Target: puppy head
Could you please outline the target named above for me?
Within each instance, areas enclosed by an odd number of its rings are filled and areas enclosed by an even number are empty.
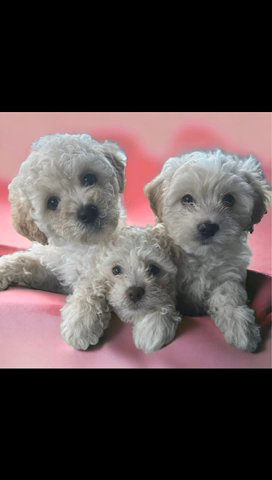
[[[160,175],[149,183],[145,188],[145,192],[149,199],[151,207],[156,215],[158,220],[163,223],[176,244],[181,246],[188,252],[195,252],[210,248],[225,246],[241,236],[245,231],[252,231],[253,225],[259,222],[271,203],[271,188],[265,179],[259,162],[251,157],[243,159],[233,155],[229,155],[218,150],[210,152],[195,152],[178,157],[171,158],[166,162]]]
[[[106,238],[115,230],[119,220],[121,203],[120,198],[125,186],[125,176],[126,156],[116,143],[106,141],[101,143],[87,135],[56,134],[43,137],[33,145],[31,154],[21,166],[19,173],[9,186],[12,212],[14,225],[17,231],[32,240],[44,243],[49,239],[60,242],[72,240],[87,243],[95,243]]]
[[[174,302],[175,296],[175,281],[177,270],[174,261],[177,254],[173,247],[171,241],[163,231],[163,227],[148,227],[144,229],[137,227],[126,227],[122,232],[118,240],[108,254],[103,267],[109,286],[108,301],[122,321],[130,322],[134,322],[143,317],[147,313],[164,304],[166,308],[170,297]]]

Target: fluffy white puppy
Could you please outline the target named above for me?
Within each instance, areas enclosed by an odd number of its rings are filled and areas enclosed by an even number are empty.
[[[264,176],[259,162],[251,156],[243,158],[218,150],[214,151],[198,151],[171,158],[166,162],[160,175],[154,179],[144,188],[158,222],[163,223],[168,233],[177,245],[183,248],[184,252],[178,275],[179,306],[182,314],[193,315],[209,313],[217,325],[224,334],[227,341],[242,350],[255,351],[261,339],[259,328],[255,322],[254,311],[247,306],[247,296],[245,288],[245,282],[251,253],[247,243],[248,232],[252,232],[254,224],[259,223],[271,203],[271,189]]]
[[[119,231],[118,237],[100,249],[95,258],[86,251],[84,258],[75,252],[70,258],[69,272],[74,274],[73,284],[75,289],[62,310],[62,318],[61,331],[66,342],[75,348],[84,350],[98,342],[103,332],[108,325],[112,310],[123,321],[133,324],[133,336],[136,347],[147,353],[153,352],[172,341],[181,318],[175,309],[176,299],[177,250],[170,238],[166,235],[163,226],[143,228],[135,227],[127,227]],[[66,275],[59,271],[58,278],[65,283]],[[57,264],[52,257],[53,265]]]
[[[35,246],[28,251],[5,256],[0,259],[0,290],[6,289],[10,285],[14,284],[51,291],[63,291],[63,287],[54,273],[54,268],[49,267],[50,261],[46,262],[46,254],[51,258],[58,246],[57,266],[65,270],[69,279],[69,254],[75,250],[84,255],[87,245],[92,245],[93,254],[103,244],[108,242],[110,238],[124,222],[124,214],[121,203],[121,197],[125,184],[125,176],[126,156],[116,143],[106,141],[101,143],[87,135],[56,134],[43,137],[33,145],[31,153],[21,166],[18,174],[9,185],[11,207],[14,225],[17,231],[31,240],[43,244],[35,251]],[[73,285],[68,281],[65,285]]]

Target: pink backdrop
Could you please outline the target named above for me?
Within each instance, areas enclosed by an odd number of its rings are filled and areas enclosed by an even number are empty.
[[[194,149],[219,147],[240,154],[254,154],[261,162],[267,177],[271,180],[271,113],[0,113],[0,242],[3,253],[8,252],[8,247],[26,248],[31,244],[15,232],[12,226],[7,198],[7,183],[16,174],[21,163],[27,156],[31,143],[40,136],[52,133],[89,133],[100,139],[116,139],[128,154],[127,187],[124,199],[128,212],[128,222],[143,225],[153,222],[153,216],[143,192],[143,186],[158,173],[163,162],[171,155]],[[0,294],[0,367],[92,367],[142,367],[271,367],[270,334],[266,333],[266,337],[261,351],[255,355],[242,353],[227,345],[219,332],[209,318],[185,320],[174,343],[159,352],[148,357],[134,349],[129,326],[114,324],[109,335],[112,339],[91,352],[75,352],[64,344],[59,334],[59,309],[64,301],[63,296],[14,288]],[[253,255],[250,268],[259,272],[271,274],[271,216],[269,213],[257,227],[250,240]],[[269,281],[253,280],[262,285],[262,296],[257,291],[255,301],[259,320],[266,332],[271,318],[267,307],[270,285]]]
[[[158,156],[158,158],[165,158],[170,148],[175,148],[175,143],[182,149],[208,146],[209,139],[212,147],[215,140],[228,146],[241,152],[255,154],[268,165],[271,158],[271,113],[265,113],[135,113],[15,113],[0,113],[0,176],[7,179],[15,175],[20,164],[25,157],[33,140],[43,135],[51,133],[70,133],[85,132],[94,133],[103,129],[120,132],[125,132],[136,140],[146,151]]]

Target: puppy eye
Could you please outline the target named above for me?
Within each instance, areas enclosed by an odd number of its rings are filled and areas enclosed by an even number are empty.
[[[81,185],[85,187],[94,185],[95,184],[97,180],[96,175],[91,173],[87,173],[87,174],[82,175],[80,179]]]
[[[119,265],[117,265],[113,267],[112,270],[113,275],[115,275],[116,276],[121,274],[122,272],[122,267]]]
[[[161,270],[158,266],[154,264],[151,264],[149,265],[147,270],[149,275],[156,276],[161,272]]]
[[[229,207],[233,206],[235,202],[235,201],[234,197],[230,194],[225,194],[222,199],[222,204],[223,202],[224,206]]]
[[[51,210],[56,210],[60,201],[60,198],[56,196],[52,196],[48,198],[47,203],[47,208]]]
[[[187,204],[191,204],[195,203],[194,199],[190,194],[186,194],[186,195],[182,197],[182,203]]]

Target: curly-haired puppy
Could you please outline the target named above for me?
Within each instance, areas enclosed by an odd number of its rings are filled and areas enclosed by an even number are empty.
[[[127,227],[119,231],[119,236],[99,251],[99,255],[89,257],[87,252],[84,258],[75,252],[70,259],[70,274],[73,268],[75,277],[73,281],[75,287],[74,294],[70,296],[62,310],[62,318],[61,331],[66,342],[75,348],[84,350],[98,342],[103,332],[108,325],[112,310],[123,321],[133,324],[133,337],[136,346],[147,353],[160,349],[164,345],[173,340],[178,324],[181,319],[175,308],[176,300],[176,280],[177,268],[175,264],[178,253],[171,240],[166,234],[163,225],[144,229],[137,227]]]
[[[189,153],[178,157],[170,158],[165,164],[160,175],[151,181],[145,188],[151,206],[157,217],[157,221],[163,223],[168,233],[177,245],[183,248],[184,254],[178,276],[179,303],[182,313],[192,315],[209,313],[224,334],[227,341],[242,350],[255,351],[261,339],[259,328],[255,322],[254,311],[247,306],[247,298],[245,283],[250,257],[250,250],[247,244],[248,232],[253,232],[253,225],[259,223],[271,203],[271,189],[264,176],[259,162],[253,157],[242,158],[218,150],[206,152],[202,151]]]
[[[121,203],[121,197],[125,184],[125,176],[126,156],[116,143],[107,141],[99,142],[87,135],[57,134],[43,137],[33,145],[31,153],[21,166],[18,174],[9,185],[11,207],[14,226],[18,232],[33,241],[44,245],[37,251],[33,248],[26,252],[20,252],[0,258],[0,290],[6,289],[9,285],[16,284],[33,288],[54,291],[63,291],[53,269],[48,268],[46,257],[58,246],[59,255],[56,261],[66,272],[69,278],[69,253],[75,250],[84,255],[87,245],[93,245],[93,253],[103,244],[108,242],[110,238],[124,221],[124,216]]]

